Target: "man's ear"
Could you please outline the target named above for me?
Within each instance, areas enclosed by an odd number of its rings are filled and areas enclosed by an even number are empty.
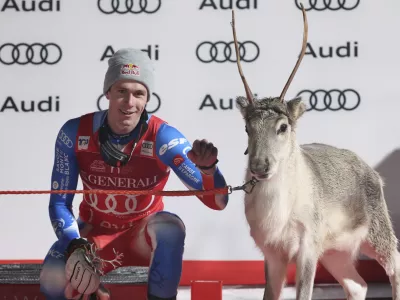
[[[247,98],[242,96],[238,96],[236,99],[236,106],[239,110],[241,113],[244,118],[246,115],[247,108],[249,104],[249,102]]]
[[[290,116],[293,121],[297,121],[303,114],[306,110],[306,106],[302,101],[301,97],[297,97],[293,99],[288,101],[287,100],[287,105],[288,111]]]
[[[109,100],[110,100],[109,95],[110,90],[109,90],[105,93],[105,97]]]

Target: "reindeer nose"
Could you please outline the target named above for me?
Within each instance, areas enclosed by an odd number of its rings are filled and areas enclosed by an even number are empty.
[[[255,175],[265,175],[268,173],[269,169],[269,161],[267,160],[264,161],[260,160],[255,160],[251,162],[250,167],[250,171]]]

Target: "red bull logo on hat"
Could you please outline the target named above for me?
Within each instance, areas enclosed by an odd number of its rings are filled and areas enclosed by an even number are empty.
[[[129,75],[140,76],[140,67],[138,65],[132,64],[123,64],[121,67],[120,73],[123,75]]]

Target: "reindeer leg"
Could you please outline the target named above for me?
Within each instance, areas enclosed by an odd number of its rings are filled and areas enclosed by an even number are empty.
[[[367,284],[359,274],[356,269],[354,265],[354,261],[352,257],[352,254],[348,252],[333,251],[328,253],[324,254],[320,261],[327,270],[338,282],[344,289],[348,300],[362,300],[366,299],[367,291]]]
[[[318,258],[313,250],[312,246],[308,244],[303,242],[299,250],[296,263],[296,300],[308,300],[312,299],[312,293],[315,276]],[[303,239],[307,239],[304,236]]]
[[[394,243],[392,247],[389,246],[385,248],[381,246],[386,244],[384,240],[380,245],[374,245],[370,242],[365,242],[361,247],[361,252],[365,255],[375,260],[384,268],[386,273],[389,278],[392,288],[392,299],[396,300],[400,300],[400,254],[396,248]],[[383,240],[390,238],[387,236],[383,236]]]
[[[264,267],[266,284],[264,293],[263,300],[277,300],[281,299],[281,295],[283,288],[285,284],[287,271],[288,262],[279,252],[275,250],[276,251],[266,251],[265,256]]]

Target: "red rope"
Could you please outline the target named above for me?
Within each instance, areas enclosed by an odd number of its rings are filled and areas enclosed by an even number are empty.
[[[129,190],[75,190],[42,190],[12,191],[0,191],[0,195],[7,195],[14,194],[12,195],[21,194],[118,194],[141,195],[148,195],[171,196],[186,196],[203,195],[222,194],[226,194],[230,192],[230,187],[226,185],[226,187],[214,189],[206,190],[198,190],[176,191],[166,191],[144,190],[139,190],[135,191]]]

